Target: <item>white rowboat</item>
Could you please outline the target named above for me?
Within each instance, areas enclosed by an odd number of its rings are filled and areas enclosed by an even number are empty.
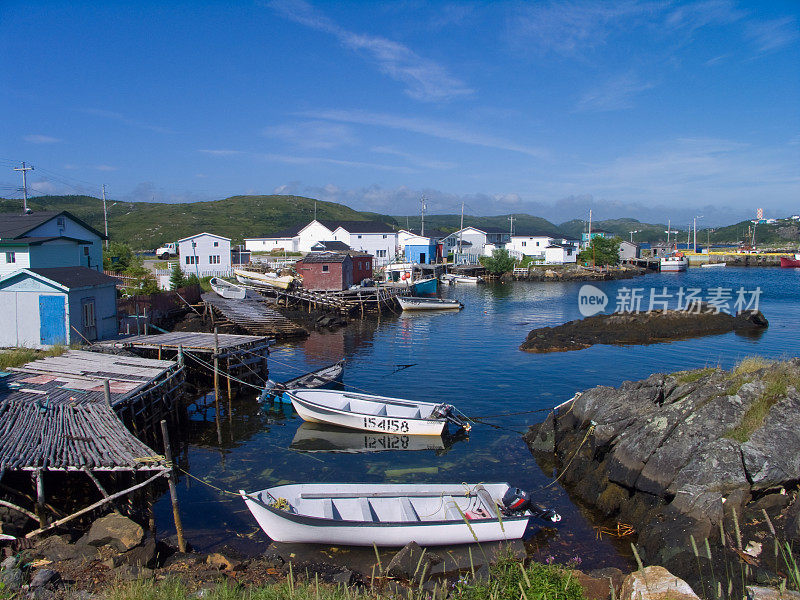
[[[442,435],[450,423],[469,432],[470,425],[455,414],[453,407],[449,405],[364,394],[331,390],[300,389],[286,391],[283,397],[289,399],[298,415],[305,421],[328,424],[358,430],[409,435]]]
[[[259,398],[263,402],[270,398],[282,398],[282,394],[287,390],[294,389],[311,389],[329,387],[341,382],[344,368],[345,361],[342,360],[338,362],[281,383],[278,383],[272,380],[268,380]]]
[[[210,280],[209,283],[213,291],[222,297],[228,299],[244,299],[246,295],[246,291],[244,288],[220,278],[215,277]]]
[[[474,284],[483,283],[484,281],[482,277],[474,276],[461,275],[449,273],[450,274],[443,274],[441,277],[442,281],[449,283],[450,285],[459,284]]]
[[[459,310],[463,308],[463,304],[457,300],[451,299],[445,299],[424,297],[404,296],[397,296],[398,303],[404,311],[411,310]]]
[[[726,263],[722,262],[719,262],[715,263],[707,263],[700,265],[703,268],[722,268],[726,267]]]
[[[248,494],[240,490],[242,498],[264,532],[274,541],[343,545],[400,547],[414,540],[422,546],[462,544],[519,539],[523,536],[531,518],[537,516],[556,522],[561,519],[556,513],[536,506],[513,512],[504,507],[503,498],[516,489],[505,483],[469,484],[338,484],[334,483],[316,484],[305,483],[279,486]]]
[[[235,269],[234,273],[238,282],[243,284],[261,286],[275,287],[281,289],[288,289],[296,279],[290,275],[284,276],[279,276],[275,273],[262,273],[250,271]]]

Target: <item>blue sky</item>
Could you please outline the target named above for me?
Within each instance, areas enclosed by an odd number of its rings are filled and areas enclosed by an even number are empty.
[[[762,205],[768,216],[800,212],[800,5],[797,1],[737,2],[732,0],[560,2],[307,2],[296,0],[254,2],[4,2],[0,8],[0,51],[3,79],[0,107],[4,116],[0,139],[0,196],[19,197],[20,176],[10,169],[22,159],[33,164],[32,193],[92,193],[104,182],[111,198],[129,200],[184,201],[215,199],[246,193],[294,193],[390,214],[416,213],[424,193],[430,213],[458,212],[462,200],[472,214],[531,212],[558,222],[581,216],[591,207],[599,217],[626,216],[681,222],[702,213],[708,222],[728,222],[752,215]]]

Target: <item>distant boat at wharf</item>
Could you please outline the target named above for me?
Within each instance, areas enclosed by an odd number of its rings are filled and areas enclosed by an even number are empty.
[[[687,270],[689,262],[687,257],[682,253],[678,252],[668,256],[662,257],[660,260],[660,270],[663,272],[681,272]]]
[[[338,362],[281,383],[276,382],[272,380],[268,380],[260,396],[259,400],[263,402],[270,398],[282,399],[284,392],[288,390],[305,389],[320,389],[334,386],[342,381],[345,361],[341,360]]]
[[[449,273],[441,274],[441,279],[442,281],[451,285],[458,284],[474,284],[483,283],[484,279],[479,276],[472,276]]]
[[[280,276],[275,273],[263,273],[245,270],[235,269],[234,274],[238,282],[242,284],[265,287],[272,287],[286,290],[290,288],[295,281],[295,277],[290,275],[284,276]]]
[[[781,257],[780,260],[781,267],[786,268],[800,268],[800,254],[795,254],[793,258],[791,257]]]
[[[706,263],[699,265],[703,268],[722,268],[726,267],[726,263],[722,262],[718,262],[714,263]]]
[[[467,421],[456,414],[454,407],[443,403],[433,403],[358,393],[328,390],[301,389],[285,391],[284,398],[289,399],[298,415],[305,421],[334,425],[347,428],[367,431],[413,435],[441,435],[447,431],[450,424],[458,430],[470,431],[471,426]]]
[[[416,295],[425,294],[435,294],[438,289],[438,285],[439,281],[437,277],[428,277],[430,278],[417,279],[411,284],[412,294]]]
[[[531,503],[529,495],[505,483],[470,484],[466,483],[438,484],[300,483],[274,487],[250,493],[240,490],[240,494],[261,528],[273,541],[340,545],[401,547],[414,540],[422,546],[465,544],[520,539],[534,516],[556,523],[562,519],[557,513]]]
[[[460,310],[465,306],[456,299],[446,299],[431,297],[398,296],[397,300],[401,307],[404,311],[433,310]]]
[[[209,283],[213,291],[223,298],[230,299],[244,299],[246,296],[246,289],[242,287],[217,277],[213,277]]]

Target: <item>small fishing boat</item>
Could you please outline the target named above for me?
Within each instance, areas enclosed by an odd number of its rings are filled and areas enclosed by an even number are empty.
[[[286,391],[283,397],[289,399],[298,415],[305,421],[328,424],[357,430],[414,435],[442,435],[451,424],[458,430],[462,429],[468,432],[471,427],[468,422],[457,415],[454,408],[450,405],[386,397],[368,394],[329,390],[300,389]]]
[[[278,276],[277,273],[264,273],[235,269],[234,273],[238,282],[244,284],[258,286],[262,286],[275,287],[281,289],[290,289],[296,278],[290,275],[284,276]]]
[[[209,283],[213,291],[222,297],[228,299],[244,299],[246,295],[246,289],[242,287],[217,277],[213,277]]]
[[[333,386],[337,383],[341,383],[342,379],[345,361],[342,360],[338,362],[281,383],[270,380],[268,380],[260,396],[259,400],[263,402],[271,398],[283,399],[283,393],[288,390],[305,389],[319,389]]]
[[[397,300],[401,307],[404,311],[413,310],[459,310],[464,307],[462,303],[454,299],[446,299],[431,297],[397,296]]]
[[[437,291],[439,281],[437,277],[429,277],[431,278],[418,279],[412,282],[411,288],[414,295],[427,294],[435,294]]]
[[[726,263],[722,262],[718,262],[714,263],[706,263],[701,265],[702,268],[722,268],[726,267]]]
[[[529,494],[504,483],[466,484],[440,484],[301,483],[274,487],[250,493],[240,490],[240,494],[261,528],[273,541],[341,545],[402,547],[413,540],[422,546],[464,544],[520,539],[534,516],[556,523],[562,519],[556,512],[532,503]]]
[[[794,258],[788,257],[781,257],[780,260],[781,267],[788,268],[800,268],[800,254],[795,254]]]
[[[441,276],[442,281],[446,282],[450,285],[461,284],[473,284],[484,283],[484,278],[477,276],[472,276],[449,273]]]
[[[665,272],[677,272],[686,271],[688,267],[688,258],[681,252],[660,258],[660,271]]]
[[[391,451],[417,451],[432,450],[438,453],[444,450],[459,438],[445,438],[440,435],[430,436],[418,435],[417,436],[383,433],[372,433],[308,422],[304,422],[297,430],[290,446],[292,450],[304,452],[317,452],[348,453],[352,454]]]

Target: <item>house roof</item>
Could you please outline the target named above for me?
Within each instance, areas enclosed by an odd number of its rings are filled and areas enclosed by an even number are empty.
[[[555,248],[559,249],[563,249],[564,248],[560,245],[556,244],[551,244],[547,246],[546,249]]]
[[[180,239],[176,242],[179,243],[193,239],[202,236],[208,236],[216,238],[230,242],[232,239],[219,235],[206,232],[201,233],[197,234]]]
[[[321,252],[319,253],[315,253],[309,254],[299,261],[307,264],[316,263],[340,263],[344,262],[349,258],[348,254],[325,252]]]
[[[312,251],[316,251],[315,249],[319,247],[323,251],[348,251],[351,249],[350,246],[340,241],[332,240],[330,241],[320,241],[316,243],[311,247]]]
[[[483,227],[475,227],[485,233],[498,234],[503,234],[510,233],[510,230],[505,228],[490,226]]]
[[[6,239],[0,240],[0,245],[5,246],[21,246],[19,245],[27,246],[40,245],[51,241],[62,240],[72,241],[81,244],[91,244],[91,241],[64,236],[51,236],[47,237],[24,237],[16,239]]]
[[[522,237],[545,237],[550,238],[559,239],[563,238],[563,236],[541,231],[529,230],[524,230],[520,231],[516,231],[511,237],[513,238]]]
[[[86,267],[81,266],[77,267],[63,267],[28,269],[22,269],[0,277],[0,282],[22,275],[26,275],[47,280],[66,290],[107,285],[116,285],[118,279]]]
[[[392,227],[384,223],[377,221],[334,221],[323,220],[317,221],[333,232],[340,227],[351,233],[396,233]]]
[[[18,239],[33,229],[48,222],[53,219],[59,216],[64,216],[97,235],[102,239],[106,239],[106,236],[73,215],[67,211],[40,211],[27,214],[10,214],[6,213],[0,214],[0,239]]]

